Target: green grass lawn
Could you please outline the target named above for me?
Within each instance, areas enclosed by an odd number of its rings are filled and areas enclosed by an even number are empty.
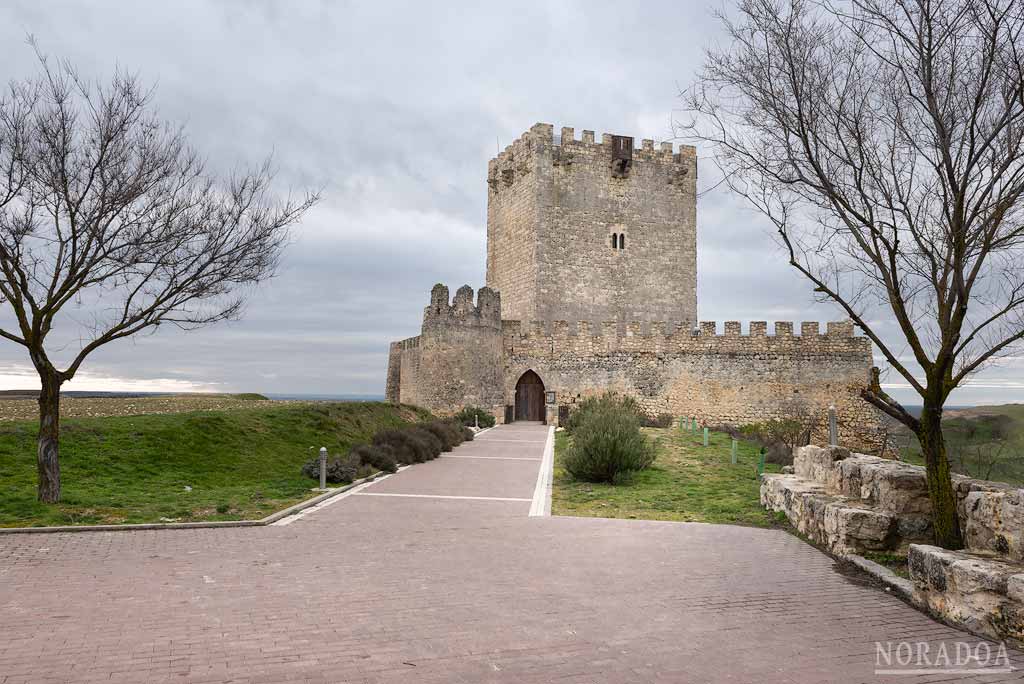
[[[61,441],[62,502],[52,506],[36,501],[36,422],[0,422],[0,526],[23,526],[252,519],[262,517],[309,497],[316,482],[300,475],[300,466],[316,454],[308,448],[326,446],[332,455],[347,451],[353,444],[368,441],[377,430],[426,417],[427,413],[411,407],[369,403],[264,404],[257,408],[168,414],[63,419]]]
[[[657,457],[652,467],[634,474],[628,482],[616,485],[577,482],[561,467],[561,460],[570,439],[563,431],[556,434],[554,478],[552,489],[552,513],[558,515],[584,516],[723,523],[767,527],[777,525],[777,516],[763,509],[759,502],[759,481],[755,474],[759,447],[752,442],[740,441],[737,466],[730,463],[731,438],[725,433],[711,433],[708,447],[702,447],[702,436],[670,429],[644,429],[644,433],[657,440]],[[767,464],[766,472],[778,472],[778,466]]]

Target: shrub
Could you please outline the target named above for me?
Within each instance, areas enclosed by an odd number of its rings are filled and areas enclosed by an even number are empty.
[[[389,444],[373,445],[365,445],[358,445],[352,449],[350,453],[358,459],[361,465],[370,467],[376,470],[392,473],[396,472],[398,468],[397,461],[394,454],[394,450]]]
[[[418,435],[408,428],[391,428],[377,432],[372,439],[372,444],[376,446],[386,445],[390,447],[397,462],[404,464],[420,463],[431,459],[430,448]]]
[[[766,462],[782,465],[793,465],[793,451],[796,447],[810,444],[813,424],[801,419],[786,418],[788,419],[774,419],[742,426],[739,432],[744,436],[757,442],[767,449]]]
[[[634,398],[627,396],[622,396],[611,392],[607,392],[597,397],[589,397],[580,402],[570,413],[567,421],[562,425],[569,434],[573,434],[578,426],[588,418],[589,414],[604,409],[612,409],[633,415],[639,420],[643,414],[639,405]]]
[[[451,451],[456,446],[462,443],[463,439],[461,426],[456,426],[453,422],[439,420],[423,424],[421,427],[435,436],[441,443],[443,452]]]
[[[360,464],[359,459],[351,454],[339,457],[328,457],[326,465],[326,482],[331,483],[347,483],[357,479],[357,474]],[[320,464],[319,455],[302,466],[302,474],[319,481]]]
[[[652,444],[640,431],[640,419],[633,408],[617,399],[589,409],[574,427],[573,440],[564,458],[564,467],[574,478],[587,481],[616,483],[625,474],[646,468],[654,461],[655,454]]]
[[[443,450],[443,444],[434,434],[418,425],[414,425],[406,429],[407,433],[420,441],[424,446],[426,456],[424,460],[432,460],[440,456]]]
[[[463,441],[473,441],[475,436],[474,432],[469,427],[465,426],[460,423],[456,423],[461,431],[462,435]]]
[[[643,423],[644,427],[665,428],[669,428],[673,426],[675,420],[672,414],[668,413],[660,413],[653,417],[644,415]]]
[[[467,406],[460,411],[454,418],[464,426],[473,426],[477,424],[482,428],[489,428],[495,425],[495,417],[490,413],[479,407]]]

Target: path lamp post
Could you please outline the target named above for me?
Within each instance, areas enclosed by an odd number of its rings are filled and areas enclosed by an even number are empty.
[[[321,447],[319,451],[319,477],[320,489],[326,489],[326,475],[327,453],[326,447]]]
[[[834,405],[830,405],[828,409],[829,442],[830,446],[838,446],[838,431],[836,407]]]
[[[737,462],[737,457],[738,441],[733,437],[731,444],[731,462],[734,466]]]
[[[703,429],[703,446],[706,447],[709,445],[709,430],[706,426]]]

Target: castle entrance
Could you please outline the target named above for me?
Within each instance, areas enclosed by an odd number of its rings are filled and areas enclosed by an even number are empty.
[[[533,370],[528,370],[521,376],[516,385],[515,404],[515,421],[545,421],[545,389],[541,379]]]

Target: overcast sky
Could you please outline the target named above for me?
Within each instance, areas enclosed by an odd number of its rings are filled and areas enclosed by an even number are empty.
[[[281,188],[324,187],[324,199],[299,225],[278,277],[256,291],[241,321],[186,334],[170,331],[109,345],[93,355],[67,389],[189,390],[383,394],[388,341],[416,335],[432,284],[484,284],[487,160],[536,122],[660,140],[671,139],[678,89],[690,81],[701,61],[702,48],[721,34],[711,9],[695,2],[417,3],[358,2],[61,2],[5,2],[0,11],[1,76],[5,80],[35,75],[38,65],[24,38],[33,34],[46,54],[72,60],[84,75],[104,79],[120,66],[157,85],[155,102],[163,118],[184,123],[193,143],[220,170],[257,162],[273,152]],[[785,266],[764,221],[730,197],[724,188],[704,194],[698,208],[699,317],[704,320],[833,320],[838,311],[812,302],[807,285]],[[1024,363],[1013,358],[954,395],[951,404],[1018,401],[1024,387]],[[23,348],[0,340],[0,388],[38,386]],[[705,184],[713,169],[704,161],[701,171]]]

